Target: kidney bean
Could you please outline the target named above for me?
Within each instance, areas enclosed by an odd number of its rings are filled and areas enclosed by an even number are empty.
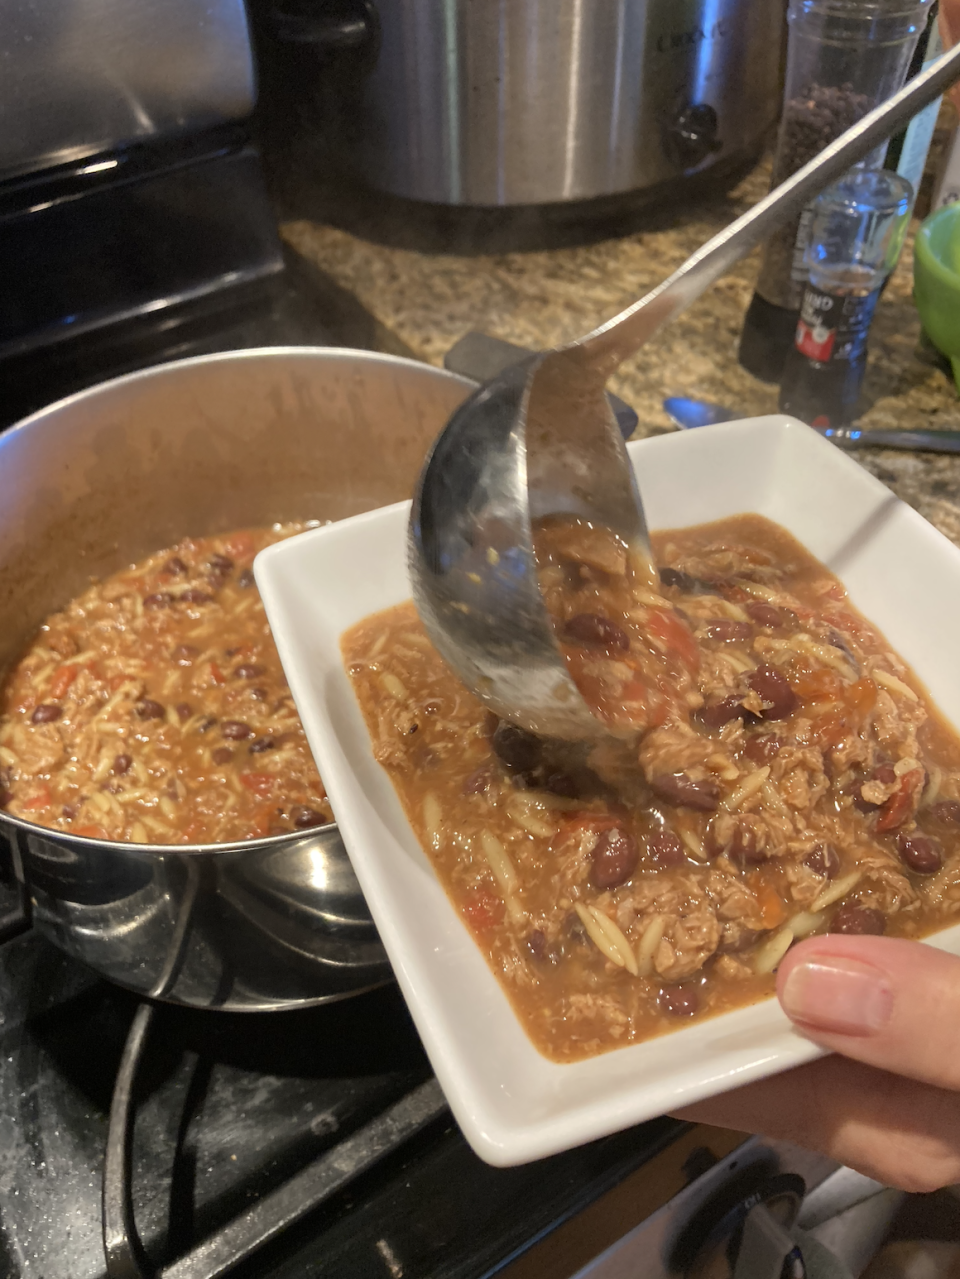
[[[327,824],[328,819],[316,810],[305,806],[297,806],[292,813],[294,827],[299,830],[307,829],[317,826]]]
[[[485,792],[492,780],[492,771],[488,765],[476,770],[465,779],[462,785],[462,791],[464,795],[479,794]]]
[[[178,557],[172,557],[163,565],[162,572],[174,575],[181,575],[188,572],[188,567],[182,559]]]
[[[615,827],[602,833],[591,853],[592,864],[591,881],[597,888],[604,890],[616,887],[628,881],[636,868],[639,858],[639,850],[633,837],[620,827]]]
[[[220,726],[222,736],[229,740],[244,740],[254,736],[254,731],[252,727],[246,723],[241,721],[226,720],[222,722]]]
[[[142,720],[150,720],[165,718],[165,710],[163,706],[154,700],[145,698],[138,702],[134,707],[134,711],[138,718]]]
[[[681,985],[662,989],[658,998],[659,1007],[665,1013],[671,1016],[692,1016],[700,1009],[700,997],[699,992],[695,987]]]
[[[171,652],[171,659],[179,665],[184,666],[189,666],[199,656],[200,650],[196,646],[187,644],[179,644]]]
[[[116,756],[112,768],[112,772],[116,775],[123,775],[127,773],[133,764],[133,757],[125,752]]]
[[[55,722],[61,718],[62,714],[62,707],[53,703],[45,703],[37,706],[34,710],[31,716],[31,722],[35,724],[43,724]]]
[[[525,944],[527,949],[533,958],[538,961],[542,961],[546,956],[547,946],[545,933],[539,929],[535,929],[527,936]]]
[[[745,745],[744,750],[745,756],[752,762],[762,765],[769,763],[775,758],[782,746],[782,740],[773,734],[764,734],[749,737]]]
[[[79,811],[79,804],[66,804],[62,806],[61,813],[62,817],[71,821],[75,819]],[[0,808],[2,808],[10,797],[8,793],[0,790]]]
[[[175,711],[181,723],[183,723],[190,719],[193,713],[190,704],[182,702],[175,705]]]
[[[660,774],[649,779],[650,788],[661,798],[675,806],[692,808],[699,811],[712,811],[717,808],[719,799],[719,786],[715,779],[709,778],[696,781],[683,772],[668,774]]]
[[[749,640],[753,633],[753,628],[747,623],[725,618],[708,621],[705,626],[705,634],[708,639],[719,642],[741,642]]]
[[[829,879],[835,878],[840,868],[840,857],[832,844],[825,844],[818,844],[803,858],[803,864],[819,875]]]
[[[235,668],[233,673],[236,678],[245,679],[253,679],[258,677],[265,673],[266,668],[258,664],[244,664]]]
[[[752,722],[757,719],[742,706],[742,696],[735,694],[727,697],[718,702],[711,705],[705,705],[694,712],[692,718],[700,725],[709,731],[717,731],[726,724],[736,719],[744,719],[748,717]]]
[[[627,651],[630,646],[629,635],[615,622],[598,614],[584,613],[570,618],[566,623],[564,629],[565,635],[579,643],[602,648],[609,651]]]
[[[748,680],[749,686],[767,705],[762,713],[763,719],[782,719],[793,713],[797,706],[798,700],[784,675],[774,667],[764,664],[751,673]]]
[[[674,832],[666,829],[653,832],[647,839],[647,850],[649,858],[659,867],[666,868],[678,866],[685,864],[687,860],[682,842]]]
[[[888,764],[881,764],[874,768],[867,778],[863,778],[853,783],[851,789],[853,796],[853,805],[860,813],[868,813],[876,811],[881,806],[863,798],[861,790],[865,780],[876,780],[885,785],[891,785],[897,780],[894,768]]]
[[[503,763],[516,770],[523,771],[534,769],[540,764],[543,753],[543,743],[539,737],[507,721],[500,721],[493,732],[492,741],[493,750]]]
[[[960,824],[960,802],[954,801],[942,801],[933,805],[930,811],[933,817],[937,820],[945,823]]]
[[[208,593],[195,588],[192,588],[180,593],[176,598],[180,602],[195,604],[204,604],[212,602],[213,596]]]
[[[233,752],[231,748],[227,747],[218,747],[212,751],[212,760],[214,764],[219,765],[227,764],[233,757]]]
[[[762,831],[746,815],[736,824],[727,851],[727,855],[733,863],[741,868],[759,864],[766,860],[766,840]]]
[[[835,913],[829,925],[828,932],[854,935],[882,935],[885,930],[885,917],[880,911],[857,904],[848,904],[840,907]]]
[[[218,573],[229,573],[234,567],[234,561],[227,556],[217,553],[213,553],[208,560],[208,567]]]
[[[197,731],[203,733],[208,732],[212,727],[216,725],[217,721],[216,717],[210,716],[206,716],[197,724]]]
[[[759,601],[753,601],[745,605],[745,610],[753,621],[758,625],[763,627],[776,628],[784,625],[784,616],[782,610],[768,603]]]
[[[253,572],[251,568],[246,568],[241,571],[236,580],[239,587],[243,589],[247,589],[255,585],[255,580]]]
[[[907,868],[920,875],[935,874],[943,867],[943,853],[940,841],[932,837],[917,833],[910,834],[900,833],[897,842],[897,846],[900,857]]]
[[[170,592],[157,592],[146,596],[143,600],[143,604],[144,608],[154,610],[168,608],[175,598]]]
[[[249,752],[253,754],[262,753],[276,748],[277,743],[272,736],[263,736],[252,742],[249,748]]]

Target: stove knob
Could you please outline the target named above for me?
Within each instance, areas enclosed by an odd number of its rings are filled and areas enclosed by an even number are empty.
[[[667,129],[670,148],[675,158],[685,169],[695,167],[709,156],[723,148],[718,136],[719,123],[716,111],[711,105],[701,103],[686,106]]]

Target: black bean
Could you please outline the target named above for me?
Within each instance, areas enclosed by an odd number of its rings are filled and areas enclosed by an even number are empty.
[[[228,573],[234,568],[234,561],[230,558],[219,553],[213,553],[208,560],[208,566],[218,573]]]
[[[750,624],[731,619],[724,618],[708,621],[704,626],[706,638],[719,642],[742,642],[750,640],[753,634],[753,629]]]
[[[258,686],[249,690],[249,695],[254,699],[258,701],[265,701],[268,696],[268,690],[260,686]]]
[[[766,860],[766,840],[763,828],[751,821],[749,815],[745,815],[736,824],[726,852],[731,861],[741,868],[760,864]]]
[[[195,604],[205,604],[211,602],[214,597],[208,593],[195,588],[192,588],[180,593],[176,598],[180,602]]]
[[[818,844],[803,858],[803,864],[819,875],[831,879],[835,878],[840,869],[840,858],[833,844],[826,844]]]
[[[865,799],[861,793],[863,784],[867,780],[877,781],[884,785],[891,785],[898,780],[894,769],[890,764],[881,764],[874,768],[867,778],[861,778],[852,784],[849,789],[853,796],[853,804],[856,809],[864,814],[876,811],[881,805]]]
[[[920,875],[935,874],[943,867],[943,851],[940,841],[932,837],[917,833],[910,834],[902,833],[898,837],[897,846],[900,857],[907,868]]]
[[[252,742],[248,750],[252,754],[262,753],[271,750],[276,749],[276,740],[271,736],[263,736]]]
[[[145,597],[143,601],[144,608],[154,610],[168,608],[173,601],[174,596],[168,592],[156,592]]]
[[[637,844],[633,837],[620,827],[615,827],[601,834],[591,853],[592,864],[591,881],[597,888],[604,890],[619,886],[629,880],[638,863],[639,855]]]
[[[770,763],[777,755],[783,744],[782,740],[773,734],[763,734],[749,737],[744,748],[744,755],[752,762],[762,765]]]
[[[700,707],[692,716],[694,721],[709,731],[717,731],[726,724],[737,719],[748,719],[752,722],[756,722],[756,717],[746,710],[742,704],[742,695],[733,694],[718,702]]]
[[[525,943],[528,951],[535,960],[542,961],[546,955],[547,946],[545,934],[539,929],[534,929],[527,937]]]
[[[561,798],[574,799],[582,796],[587,788],[584,784],[584,779],[579,775],[563,770],[556,769],[547,771],[542,775],[541,788]],[[582,770],[585,776],[588,770]]]
[[[45,703],[37,706],[30,717],[33,724],[43,724],[55,722],[61,718],[62,712],[62,707],[53,703]]]
[[[798,701],[785,676],[774,667],[764,664],[751,673],[748,680],[749,687],[761,698],[765,705],[762,715],[764,719],[782,719],[792,714],[797,707]]]
[[[682,842],[674,832],[664,829],[649,835],[647,839],[647,850],[650,860],[659,867],[666,868],[679,866],[685,864],[687,860]]]
[[[663,585],[669,587],[676,587],[683,592],[689,594],[697,592],[698,580],[681,570],[669,567],[664,567],[659,570],[660,580]]]
[[[163,706],[154,700],[145,698],[138,702],[134,707],[134,711],[138,718],[142,720],[147,720],[160,719],[165,717],[165,710]]]
[[[185,644],[179,644],[171,652],[171,659],[177,664],[183,666],[191,665],[200,652],[199,648],[193,645]]]
[[[227,764],[233,757],[233,752],[231,748],[227,747],[218,747],[212,751],[212,760],[214,764],[219,765]]]
[[[488,788],[492,780],[492,770],[488,765],[476,770],[465,779],[462,785],[462,791],[464,795],[481,794]]]
[[[265,673],[266,668],[258,664],[244,664],[235,668],[233,673],[236,678],[245,679],[253,679],[258,677]]]
[[[251,568],[246,568],[241,571],[236,580],[237,584],[240,588],[247,589],[255,585],[255,580],[253,572]]]
[[[960,824],[960,802],[954,801],[942,801],[933,805],[930,811],[933,817],[937,820],[945,823]]]
[[[304,806],[298,806],[292,810],[293,824],[296,829],[301,830],[310,828],[328,823],[329,819],[315,809]]]
[[[584,613],[573,617],[565,623],[564,634],[579,643],[602,648],[608,651],[627,651],[630,646],[629,636],[618,624],[598,614]]]
[[[539,737],[507,721],[500,721],[497,725],[492,738],[492,747],[497,756],[509,767],[522,771],[535,769],[541,761],[543,753],[543,743]]]
[[[840,907],[835,913],[829,925],[829,932],[854,935],[882,935],[885,930],[885,917],[880,911],[857,904],[848,904]]]
[[[176,575],[181,575],[188,572],[188,567],[182,559],[178,557],[173,557],[164,564],[162,571],[169,574]]]
[[[244,722],[227,720],[222,722],[220,726],[222,736],[229,740],[244,740],[254,736],[254,731],[251,726]]]
[[[216,725],[217,721],[216,717],[210,716],[206,716],[197,724],[197,731],[203,733],[208,732],[212,727]]]
[[[700,1008],[700,997],[699,992],[694,986],[681,986],[663,988],[658,999],[659,1008],[665,1013],[672,1016],[693,1016]]]
[[[784,615],[783,611],[768,603],[756,601],[745,605],[745,610],[753,621],[758,625],[763,627],[776,628],[784,625]]]
[[[191,718],[192,714],[192,709],[190,705],[184,701],[175,705],[175,711],[181,723],[185,722]]]
[[[668,774],[660,774],[649,779],[650,788],[661,798],[675,806],[692,808],[699,811],[712,811],[716,809],[719,801],[719,786],[715,779],[709,778],[696,781],[683,772]]]
[[[117,775],[122,775],[127,773],[133,764],[133,759],[131,755],[123,753],[116,756],[112,768],[112,772]]]

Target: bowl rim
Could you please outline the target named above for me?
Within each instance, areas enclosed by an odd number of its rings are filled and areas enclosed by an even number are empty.
[[[915,238],[914,259],[924,270],[937,277],[939,281],[953,291],[960,292],[960,272],[947,265],[935,252],[932,243],[932,235],[941,222],[957,222],[954,232],[960,239],[960,200],[944,206],[929,216],[921,225]]]

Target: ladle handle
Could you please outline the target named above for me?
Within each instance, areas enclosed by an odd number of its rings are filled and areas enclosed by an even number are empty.
[[[605,380],[623,360],[635,353],[657,330],[696,300],[708,287],[780,225],[801,212],[808,202],[960,78],[960,43],[885,102],[873,110],[835,140],[818,155],[692,255],[673,274],[637,302],[575,344]]]

